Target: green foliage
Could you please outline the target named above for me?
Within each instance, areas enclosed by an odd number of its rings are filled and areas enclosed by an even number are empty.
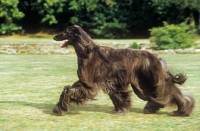
[[[20,26],[15,25],[17,24],[12,23],[8,25],[7,25],[3,23],[3,24],[0,25],[0,34],[4,34],[5,35],[6,34],[11,35],[16,34],[14,33],[22,29],[22,27]]]
[[[162,21],[166,21],[173,23],[179,23],[184,21],[184,19],[190,18],[190,19],[187,23],[194,24],[197,31],[200,26],[200,20],[199,22],[200,16],[200,0],[165,0],[152,0],[153,4],[156,8],[156,12],[157,12],[166,19]],[[172,12],[174,13],[171,13]]]
[[[74,24],[78,24],[86,28],[90,29],[89,31],[98,36],[102,36],[108,38],[116,38],[118,34],[123,35],[121,32],[126,31],[126,23],[119,20],[120,19],[116,17],[118,17],[115,10],[118,10],[118,7],[116,7],[116,3],[111,0],[102,0],[104,1],[98,0],[85,1],[83,0],[71,0],[69,4],[69,10],[73,11],[75,15],[72,18],[71,16],[70,22]],[[83,12],[87,12],[85,14],[81,13]]]
[[[137,49],[140,47],[138,45],[137,42],[133,42],[130,46],[130,48]]]
[[[91,33],[96,35],[96,36],[108,38],[117,38],[128,37],[128,33],[129,34],[134,30],[129,30],[132,29],[143,29],[147,27],[151,27],[150,25],[156,22],[150,22],[150,20],[152,20],[155,15],[152,13],[150,13],[154,10],[151,8],[151,2],[147,1],[138,1],[129,0],[125,1],[115,0],[93,0],[89,2],[88,1],[80,0],[71,0],[69,4],[69,10],[71,10],[74,14],[72,18],[71,16],[70,22],[74,24],[78,24],[88,29]],[[133,12],[134,9],[134,14]],[[81,13],[84,12],[86,13]]]
[[[35,2],[30,5],[32,5],[32,9],[38,11],[39,13],[42,17],[41,22],[43,23],[47,22],[50,25],[59,23],[58,22],[58,21],[55,16],[56,16],[56,14],[63,12],[63,9],[65,5],[66,1],[64,0],[39,0],[35,1]]]
[[[164,26],[162,27],[154,28],[150,29],[151,33],[151,41],[155,42],[157,46],[157,49],[170,49],[187,48],[193,46],[194,44],[195,39],[194,38],[194,30],[190,29],[192,28],[185,23],[187,22],[184,22],[180,24],[176,25],[172,24],[168,24],[167,22],[163,22],[164,24]]]
[[[158,6],[162,8],[164,7],[168,7],[173,4],[179,7],[179,8],[183,8],[198,9],[196,10],[200,9],[200,0],[191,0],[193,1],[189,0],[183,0],[185,1],[181,0],[152,0],[156,5],[160,5]]]
[[[20,25],[29,29],[30,27],[27,23],[31,24],[31,28],[37,27],[42,26],[42,28],[53,27],[52,25],[58,24],[59,28],[63,28],[64,26],[73,24],[77,24],[81,26],[86,29],[88,33],[96,37],[113,38],[130,38],[135,36],[132,35],[142,31],[146,33],[149,28],[156,27],[162,24],[162,21],[167,21],[171,23],[180,23],[187,17],[189,17],[191,12],[196,14],[194,22],[197,29],[199,28],[199,18],[200,0],[183,0],[185,1],[179,0],[124,0],[126,1],[118,0],[0,0],[0,22],[5,24],[0,26],[4,29],[6,28],[5,26],[13,27],[10,23],[14,23],[19,22]],[[185,12],[187,12],[187,16],[186,16]],[[188,9],[189,11],[184,10]]]
[[[4,18],[4,23],[0,24],[0,34],[15,34],[13,33],[19,30],[23,28],[21,26],[17,26],[17,25],[13,23],[15,19],[22,19],[20,18],[24,17],[24,13],[20,11],[19,10],[17,6],[18,6],[19,0],[1,0],[0,3],[1,7],[0,5],[0,18]]]
[[[0,5],[0,17],[5,18],[5,22],[8,23],[12,23],[14,19],[19,19],[23,17],[24,17],[24,13],[20,11],[19,10],[17,6],[18,6],[19,0],[1,0],[0,3],[1,7]]]

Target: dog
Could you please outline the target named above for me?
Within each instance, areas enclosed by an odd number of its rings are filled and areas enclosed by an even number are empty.
[[[143,113],[148,114],[152,114],[157,112],[160,108],[164,108],[166,105],[173,104],[177,105],[177,110],[171,113],[174,116],[190,116],[194,108],[195,102],[192,96],[186,93],[182,93],[180,89],[175,84],[183,84],[187,79],[186,75],[179,73],[174,75],[170,72],[164,59],[154,54],[144,50],[134,50],[129,48],[123,49],[117,49],[109,47],[97,45],[85,31],[78,25],[74,25],[67,28],[60,34],[56,35],[53,39],[56,41],[63,41],[60,45],[61,48],[67,47],[68,45],[72,45],[74,48],[77,56],[78,62],[78,71],[77,69],[78,80],[74,84],[65,86],[61,94],[58,102],[54,108],[53,107],[53,112],[61,115],[69,111],[70,103],[83,104],[89,100],[93,100],[101,89],[107,94],[108,94],[113,103],[114,107],[112,113],[119,114],[126,114],[130,111],[131,105],[131,95],[132,91],[141,99],[148,102],[143,109]],[[131,84],[132,90],[128,89],[129,84],[130,86]]]

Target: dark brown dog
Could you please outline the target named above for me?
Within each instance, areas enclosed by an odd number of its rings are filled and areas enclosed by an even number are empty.
[[[156,55],[144,50],[120,49],[116,49],[108,47],[96,45],[88,34],[80,27],[76,25],[73,25],[68,28],[62,33],[54,37],[54,40],[59,41],[63,41],[60,47],[65,47],[68,45],[72,45],[74,48],[78,58],[78,70],[77,72],[79,80],[75,82],[72,86],[65,86],[63,91],[58,102],[52,112],[62,115],[64,111],[65,112],[69,111],[70,102],[74,102],[78,104],[81,104],[88,100],[93,100],[94,98],[101,89],[108,94],[114,105],[113,113],[117,113],[122,114],[128,113],[131,107],[131,92],[128,88],[129,84],[131,85],[133,90],[137,96],[143,100],[148,101],[143,111],[145,113],[155,113],[161,108],[170,103],[177,105],[178,109],[171,114],[177,116],[189,116],[194,108],[194,99],[190,95],[182,93],[175,85],[175,83],[182,84],[186,81],[186,76],[180,73],[176,75],[171,74],[167,67],[166,62],[161,58]]]

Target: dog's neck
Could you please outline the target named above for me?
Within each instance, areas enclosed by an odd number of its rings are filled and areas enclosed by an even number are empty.
[[[94,47],[96,46],[94,42],[90,42],[89,44],[85,44],[77,42],[77,43],[73,45],[74,48],[77,55],[77,57],[84,59],[87,59],[92,56],[93,50],[94,52]]]

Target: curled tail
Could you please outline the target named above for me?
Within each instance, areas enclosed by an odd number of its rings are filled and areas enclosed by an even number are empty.
[[[182,84],[187,80],[187,78],[185,74],[181,73],[180,73],[173,75],[173,74],[169,72],[169,74],[172,78],[173,82],[181,85]]]
[[[158,57],[161,63],[162,67],[164,71],[165,72],[166,72],[171,76],[173,83],[175,83],[180,84],[180,85],[184,83],[187,79],[186,75],[182,73],[180,73],[173,75],[169,70],[166,62],[163,58],[159,57]]]

